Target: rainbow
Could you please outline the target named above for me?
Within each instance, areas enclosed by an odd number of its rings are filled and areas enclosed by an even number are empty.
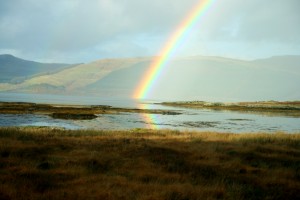
[[[161,51],[158,57],[153,61],[143,77],[137,88],[135,89],[133,97],[137,99],[144,99],[147,95],[160,75],[163,69],[167,62],[180,44],[186,38],[193,27],[208,11],[211,6],[216,0],[200,0],[199,2],[185,19],[179,26],[164,46]]]
[[[152,129],[159,129],[159,127],[155,124],[158,123],[158,119],[155,114],[143,113],[141,113],[141,117],[143,118],[146,125],[145,124],[145,128]],[[150,104],[139,104],[138,107],[140,109],[151,109],[148,105]]]

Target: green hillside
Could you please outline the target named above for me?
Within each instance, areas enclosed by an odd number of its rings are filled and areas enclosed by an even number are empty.
[[[70,64],[54,63],[43,63],[25,60],[20,58],[15,57],[11,55],[5,54],[1,55],[0,56],[0,83],[2,82],[19,83],[25,80],[34,76],[43,74],[47,73],[50,74],[54,73],[71,66]]]
[[[276,100],[283,101],[300,99],[299,84],[300,86],[300,56],[281,56],[251,61],[233,59],[218,57],[194,56],[190,57],[176,58],[167,63],[154,83],[148,97],[152,99],[169,100],[192,100],[219,101],[246,101],[269,100]],[[153,57],[147,57],[145,58],[134,58],[104,59],[85,64],[74,66],[52,73],[37,75],[18,84],[10,82],[0,83],[0,92],[44,93],[51,94],[86,95],[131,97],[151,64]],[[20,75],[26,76],[18,71],[14,76]]]

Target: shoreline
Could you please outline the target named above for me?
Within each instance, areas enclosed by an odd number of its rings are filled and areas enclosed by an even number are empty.
[[[72,120],[81,119],[92,119],[97,117],[96,114],[118,114],[126,112],[129,113],[143,113],[151,114],[174,115],[179,115],[182,113],[175,111],[170,110],[150,109],[128,108],[115,107],[104,105],[78,105],[56,104],[47,104],[24,102],[0,102],[0,114],[41,114],[48,115],[54,118],[63,119],[74,119]]]
[[[58,104],[35,103],[27,102],[0,102],[0,114],[40,114],[47,115],[53,118],[60,119],[87,120],[97,118],[97,114],[109,114],[132,113],[160,114],[163,115],[178,115],[183,114],[179,111],[174,109],[175,108],[207,109],[208,110],[220,110],[245,113],[250,113],[274,116],[285,116],[299,118],[300,116],[300,101],[286,101],[282,102],[278,101],[269,101],[247,102],[228,103],[222,102],[189,101],[177,101],[171,102],[152,103],[157,105],[161,105],[169,107],[173,107],[173,109],[146,109],[138,108],[115,107],[107,105],[80,105]]]
[[[166,106],[175,107],[189,108],[198,109],[223,110],[233,111],[240,112],[251,112],[259,114],[268,114],[288,116],[296,117],[300,117],[300,101],[268,101],[246,102],[229,103],[221,102],[215,102],[195,101],[178,101],[174,102],[167,102],[157,103],[157,104]]]

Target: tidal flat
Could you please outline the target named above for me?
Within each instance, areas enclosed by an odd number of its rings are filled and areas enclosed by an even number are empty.
[[[273,133],[256,133],[240,134],[209,132],[199,132],[168,130],[133,129],[127,131],[65,130],[53,127],[25,127],[21,128],[11,127],[9,128],[0,128],[0,199],[168,199],[290,199],[300,199],[300,134],[287,134],[283,132]]]

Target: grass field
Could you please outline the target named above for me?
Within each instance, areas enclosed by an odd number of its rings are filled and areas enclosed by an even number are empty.
[[[283,133],[269,134],[260,133],[254,134],[233,134],[202,132],[183,132],[167,130],[160,131],[139,129],[128,131],[96,131],[82,130],[74,131],[45,128],[0,128],[0,199],[145,199],[185,200],[190,199],[300,199],[300,134],[287,134]]]

